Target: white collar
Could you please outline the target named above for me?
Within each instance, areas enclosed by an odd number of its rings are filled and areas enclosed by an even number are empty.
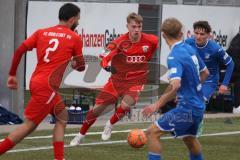
[[[208,39],[206,43],[204,46],[198,46],[196,42],[195,40],[195,46],[200,49],[206,47],[209,41]]]

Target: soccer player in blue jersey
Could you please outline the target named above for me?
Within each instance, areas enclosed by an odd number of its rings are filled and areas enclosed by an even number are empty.
[[[176,93],[178,98],[177,107],[164,114],[160,119],[150,126],[147,131],[148,143],[148,160],[161,160],[162,147],[159,138],[168,133],[170,133],[176,137],[181,137],[189,150],[190,156],[189,154],[190,160],[203,160],[201,149],[201,146],[196,136],[198,131],[199,125],[202,120],[205,108],[205,104],[201,87],[202,87],[201,83],[206,80],[209,74],[208,70],[203,62],[195,52],[196,52],[192,47],[183,41],[182,24],[176,18],[168,18],[163,23],[161,27],[162,35],[171,50],[167,60],[169,72],[169,79],[170,83],[165,92],[159,99],[157,102],[148,106],[143,109],[143,115],[148,116],[157,111],[166,104],[169,100],[175,99]]]
[[[194,37],[186,39],[185,42],[187,43],[197,50],[197,52],[202,59],[205,63],[210,73],[209,77],[207,79],[203,85],[203,92],[205,100],[208,101],[217,88],[219,80],[220,64],[222,64],[226,65],[226,70],[225,75],[223,81],[222,81],[218,91],[220,94],[224,94],[228,91],[228,87],[227,87],[231,78],[234,67],[234,63],[232,59],[224,50],[224,49],[213,40],[210,40],[211,27],[207,21],[198,21],[193,24],[194,33]]]
[[[197,50],[197,52],[204,62],[209,70],[210,74],[206,81],[203,84],[202,88],[205,100],[207,103],[213,94],[217,89],[219,81],[220,64],[224,64],[226,66],[226,70],[223,81],[222,82],[217,93],[224,94],[228,92],[228,87],[227,87],[231,78],[234,67],[234,63],[232,59],[224,50],[224,49],[213,40],[210,39],[211,27],[208,22],[209,21],[198,21],[193,24],[194,33],[194,37],[186,39],[185,42],[192,46],[193,48]],[[201,135],[203,125],[202,121],[201,128],[199,131],[199,135]]]

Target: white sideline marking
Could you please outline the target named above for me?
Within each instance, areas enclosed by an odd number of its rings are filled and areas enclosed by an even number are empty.
[[[23,139],[25,140],[40,139],[47,139],[52,138],[52,135],[48,135],[46,136],[39,136],[27,137]],[[126,133],[130,132],[130,128],[129,130],[124,130],[116,131],[112,131],[112,133]],[[101,132],[88,132],[87,135],[100,135],[103,133]],[[65,137],[73,137],[77,135],[77,133],[73,134],[65,134],[64,138]],[[146,131],[146,129],[141,129],[144,131]],[[0,142],[4,140],[2,139],[0,139]]]
[[[90,146],[97,145],[110,144],[125,143],[128,141],[126,140],[120,140],[116,141],[108,141],[104,142],[104,141],[99,142],[85,143],[78,145],[81,146]],[[50,146],[44,146],[46,147],[29,148],[23,149],[21,149],[11,150],[7,152],[9,153],[23,152],[30,151],[35,151],[51,149],[54,147]],[[213,133],[201,135],[201,137],[205,137],[218,136],[231,135],[240,134],[240,131],[231,131],[233,132],[229,132]],[[131,131],[129,130],[125,130],[121,131],[114,131],[111,133],[123,133]],[[100,134],[103,132],[89,132],[88,135],[95,135]],[[173,139],[173,137],[163,137],[160,139]],[[63,146],[66,148],[73,147],[75,146],[65,145]],[[66,136],[73,136],[77,134],[75,134],[69,134]],[[42,137],[47,137],[45,136],[39,136]],[[142,129],[145,130],[147,129]],[[29,136],[28,138],[30,138]],[[36,139],[35,137],[34,139]]]

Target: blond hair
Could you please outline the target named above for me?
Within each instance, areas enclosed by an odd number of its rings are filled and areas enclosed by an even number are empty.
[[[176,39],[181,37],[182,35],[182,24],[178,19],[174,18],[168,18],[165,20],[164,21],[161,26],[161,32],[163,32],[168,38],[172,39]]]
[[[142,16],[133,12],[131,13],[127,16],[127,23],[130,23],[131,20],[133,20],[138,23],[142,23],[143,21],[143,20]]]

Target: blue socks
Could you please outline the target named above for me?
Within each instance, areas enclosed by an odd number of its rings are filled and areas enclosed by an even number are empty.
[[[202,153],[197,154],[199,155],[193,155],[191,152],[190,155],[190,160],[204,160],[202,154]]]
[[[148,160],[161,160],[161,155],[158,153],[149,152],[148,155]]]
[[[158,153],[149,152],[148,155],[148,160],[161,160],[161,155]],[[192,155],[194,154],[190,153],[190,160],[204,160],[203,157],[202,153],[201,153],[197,155]]]

